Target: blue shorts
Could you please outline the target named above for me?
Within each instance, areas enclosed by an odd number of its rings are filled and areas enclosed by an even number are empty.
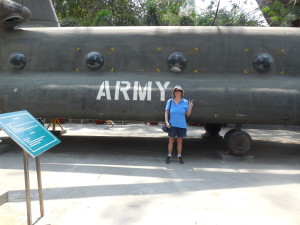
[[[185,128],[171,127],[168,133],[168,136],[171,137],[182,137],[180,138],[186,137],[187,129]]]

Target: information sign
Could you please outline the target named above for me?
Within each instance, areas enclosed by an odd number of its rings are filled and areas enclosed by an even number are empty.
[[[0,127],[19,145],[30,155],[34,158],[39,155],[48,150],[54,146],[60,143],[60,141],[26,110],[15,112],[10,113],[0,114]]]

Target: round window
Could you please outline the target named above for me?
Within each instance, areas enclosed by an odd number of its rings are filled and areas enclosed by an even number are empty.
[[[174,52],[168,56],[168,58],[167,62],[169,67],[171,71],[176,72],[181,72],[186,68],[187,64],[187,57],[182,53],[178,52]]]
[[[86,63],[89,69],[93,71],[97,71],[101,69],[103,67],[104,63],[104,58],[102,54],[98,52],[94,51],[89,53],[88,53],[86,57]]]
[[[17,52],[12,54],[11,54],[9,58],[9,64],[13,69],[17,70],[21,70],[25,68],[26,64],[26,58],[24,54]]]
[[[258,72],[262,73],[266,73],[270,71],[271,68],[274,63],[274,59],[273,58],[270,54],[266,53],[260,53],[254,57],[253,63],[254,69]]]

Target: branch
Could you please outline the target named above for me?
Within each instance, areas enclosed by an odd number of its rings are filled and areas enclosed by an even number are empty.
[[[213,22],[212,21],[211,26],[214,26],[218,13],[219,9],[220,1],[222,0],[219,0],[218,3],[217,8]]]

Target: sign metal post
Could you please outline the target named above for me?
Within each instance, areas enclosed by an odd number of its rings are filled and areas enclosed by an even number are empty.
[[[44,205],[43,200],[42,185],[41,174],[40,163],[40,159],[38,155],[35,160],[36,160],[36,166],[37,176],[38,186],[39,196],[40,208],[40,212],[42,218],[44,215]]]
[[[23,155],[24,167],[25,185],[26,200],[27,214],[27,221],[28,225],[31,225],[32,223],[32,217],[31,206],[30,189],[29,169],[28,162],[28,156],[27,152],[23,150]]]
[[[40,212],[42,218],[44,215],[44,205],[43,200],[42,185],[40,163],[39,155],[43,153],[61,142],[51,133],[37,120],[28,112],[25,110],[23,111],[14,112],[10,113],[0,114],[0,126],[17,144],[22,147],[23,151],[24,174],[25,180],[26,205],[27,207],[27,221],[28,225],[32,225],[32,213],[31,209],[30,186],[29,170],[28,161],[28,155],[31,155],[36,161],[36,168],[38,185]]]

